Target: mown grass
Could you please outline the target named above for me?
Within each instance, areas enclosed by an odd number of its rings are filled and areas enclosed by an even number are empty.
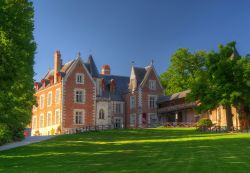
[[[97,132],[89,132],[81,134],[59,136],[50,140],[6,151],[0,152],[0,172],[30,172],[34,173],[39,172],[47,172],[98,173],[115,173],[119,172],[126,173],[148,173],[161,172],[190,173],[219,173],[223,172],[228,173],[249,173],[250,169],[250,134],[246,133],[242,134],[202,134],[197,132],[193,129],[172,129],[161,128],[157,129],[121,130],[116,130]]]

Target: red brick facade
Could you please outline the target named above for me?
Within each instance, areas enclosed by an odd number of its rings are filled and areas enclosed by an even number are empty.
[[[95,121],[94,115],[95,95],[95,87],[93,79],[91,77],[88,72],[86,68],[84,68],[83,64],[79,58],[74,65],[74,66],[67,76],[65,78],[63,90],[63,102],[63,114],[62,124],[64,128],[76,128],[86,126],[93,126]],[[85,113],[84,118],[84,124],[75,124],[71,122],[74,122],[74,110],[84,110]],[[74,99],[74,93],[76,89],[80,89],[85,91],[85,101],[82,103],[76,103]],[[84,76],[84,80],[83,84],[77,84],[76,81],[76,74],[83,74]],[[68,116],[68,115],[72,115],[73,116]]]
[[[156,102],[158,97],[164,95],[164,91],[158,78],[153,65],[149,65],[151,66],[145,67],[145,72],[142,68],[137,71],[141,71],[142,74],[136,74],[136,67],[132,67],[131,75],[130,80],[130,88],[129,92],[125,95],[126,111],[126,115],[125,119],[126,123],[126,127],[130,128],[131,127],[148,127],[148,126],[153,124],[153,122],[149,120],[151,115],[154,115],[158,122],[157,113],[157,106]],[[154,97],[156,99],[152,102],[154,106],[150,105],[150,97]],[[154,83],[154,87],[150,89],[150,81]],[[131,100],[132,98],[130,97],[134,97],[134,105]],[[133,121],[134,118],[134,123],[132,123]]]

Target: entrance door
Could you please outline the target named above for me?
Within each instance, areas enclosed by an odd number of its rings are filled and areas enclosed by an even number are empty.
[[[178,122],[183,122],[183,117],[182,112],[178,112]]]
[[[121,128],[121,120],[119,119],[115,119],[115,128]]]
[[[148,114],[144,113],[142,115],[142,124],[145,125],[147,124],[147,115]]]

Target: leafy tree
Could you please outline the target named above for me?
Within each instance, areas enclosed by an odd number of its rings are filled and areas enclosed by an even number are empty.
[[[171,64],[167,71],[160,75],[161,82],[165,89],[165,93],[167,94],[171,94],[189,89],[190,89],[190,84],[195,77],[197,72],[199,72],[204,68],[205,62],[205,55],[206,55],[205,51],[198,51],[194,53],[191,53],[188,49],[184,48],[180,48],[172,55],[171,60]]]
[[[0,64],[0,123],[6,124],[11,132],[12,138],[14,141],[23,137],[23,131],[27,124],[30,122],[32,105],[34,104],[34,97],[33,80],[34,70],[33,72],[34,57],[36,46],[33,35],[33,27],[34,29],[33,20],[34,12],[32,3],[27,0],[1,0],[0,3]]]
[[[226,46],[220,45],[219,48],[219,52],[212,51],[206,55],[206,60],[205,69],[196,75],[190,86],[191,92],[188,96],[189,101],[199,101],[198,111],[205,111],[213,109],[221,105],[226,109],[226,117],[228,129],[233,125],[231,107],[234,106],[237,108],[249,108],[249,90],[250,92],[249,81],[250,77],[249,72],[249,59],[240,57],[235,47],[235,42],[230,42]]]

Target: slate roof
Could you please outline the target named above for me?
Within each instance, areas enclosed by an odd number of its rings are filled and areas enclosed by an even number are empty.
[[[67,73],[67,72],[69,68],[73,63],[75,60],[71,60],[73,61],[70,61],[66,63],[63,65],[62,66],[61,70],[59,71],[63,73]],[[54,76],[54,69],[53,69],[49,70],[49,72],[45,75],[44,79],[49,79],[50,76]]]
[[[99,72],[93,59],[92,55],[89,55],[87,63],[84,63],[84,64],[88,70],[92,77],[99,77]]]
[[[113,75],[104,75],[100,74],[99,77],[104,79],[105,81],[105,89],[102,93],[102,96],[99,98],[103,98],[110,99],[116,101],[121,101],[123,100],[122,97],[125,91],[127,91],[128,87],[128,86],[130,79],[129,77]],[[110,93],[110,82],[112,79],[115,80],[116,84],[115,92],[114,93]]]
[[[145,68],[138,67],[134,67],[134,70],[137,81],[137,84],[140,85],[140,84],[143,80],[147,71],[146,70]]]
[[[170,95],[166,96],[160,96],[158,99],[158,103],[166,102],[182,98],[185,98],[186,97],[189,92],[190,94],[190,90],[185,90],[187,91],[184,91]]]
[[[240,55],[236,48],[237,47],[233,47],[233,52],[231,56],[230,55],[230,59],[234,59],[240,57]]]

